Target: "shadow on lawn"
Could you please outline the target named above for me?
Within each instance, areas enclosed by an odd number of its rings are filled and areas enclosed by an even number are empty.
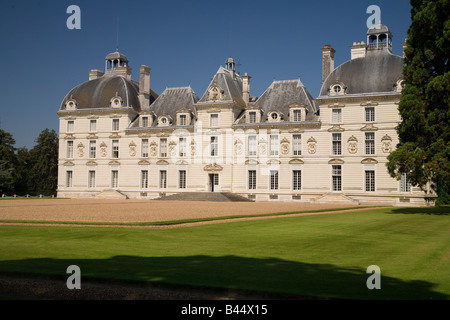
[[[436,215],[450,215],[450,206],[443,206],[441,207],[429,207],[399,208],[394,209],[390,212],[400,214],[415,214]]]
[[[43,274],[51,274],[61,281],[61,288],[66,289],[66,280],[69,276],[66,272],[68,265],[79,265],[81,272],[82,293],[83,289],[83,282],[92,279],[100,279],[148,282],[182,285],[245,290],[249,292],[269,292],[294,295],[293,298],[305,298],[318,297],[342,299],[430,299],[438,300],[449,299],[449,295],[434,291],[435,284],[424,281],[407,281],[382,275],[384,270],[381,268],[381,290],[369,290],[366,285],[366,281],[371,274],[366,274],[366,269],[356,268],[343,268],[328,264],[313,264],[296,262],[270,258],[249,258],[234,256],[226,256],[216,257],[199,255],[182,257],[151,257],[117,256],[107,259],[66,260],[45,258],[8,261],[0,261],[0,272],[26,274],[32,273]]]

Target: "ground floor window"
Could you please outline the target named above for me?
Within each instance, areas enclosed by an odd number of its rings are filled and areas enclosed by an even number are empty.
[[[66,173],[66,187],[72,187],[73,179],[73,172],[71,170],[67,170]]]
[[[179,188],[181,189],[185,189],[186,187],[186,171],[184,170],[179,170]]]
[[[112,170],[111,173],[111,188],[113,189],[117,189],[118,187],[119,177],[118,170]]]
[[[256,170],[249,170],[248,173],[248,188],[249,190],[253,190],[256,189]]]
[[[279,175],[278,170],[270,170],[270,190],[278,190],[279,187],[278,182]]]
[[[333,165],[332,168],[332,190],[336,192],[338,192],[342,191],[342,169],[341,165]]]
[[[408,177],[408,174],[404,173],[405,174],[402,174],[400,182],[400,192],[411,192],[411,184]]]
[[[375,171],[373,170],[366,170],[365,173],[365,188],[366,192],[374,192],[375,190]]]
[[[162,190],[163,189],[167,188],[167,171],[165,170],[161,170],[160,173],[160,177],[159,182],[160,180],[159,186]]]
[[[95,186],[96,172],[94,170],[90,170],[88,173],[88,188],[95,188]]]
[[[293,175],[293,190],[301,190],[301,170],[294,170],[292,171]]]
[[[148,170],[141,170],[141,188],[144,189],[148,188]]]

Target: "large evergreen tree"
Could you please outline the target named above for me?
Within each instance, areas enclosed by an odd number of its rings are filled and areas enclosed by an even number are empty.
[[[17,158],[15,152],[15,141],[12,135],[4,130],[0,129],[0,171],[0,193],[9,193],[13,192],[13,185],[15,181],[16,172],[15,171],[15,167],[17,164]]]
[[[400,143],[397,145],[397,149],[388,156],[388,169],[391,176],[399,178],[403,173],[407,173],[412,184],[417,185],[426,190],[429,185],[438,195],[437,204],[450,203],[450,108],[449,104],[450,80],[449,64],[450,50],[450,0],[411,0],[412,10],[411,9],[412,23],[408,31],[405,53],[405,67],[403,73],[406,84],[402,94],[399,106],[399,111],[403,120],[398,129]]]

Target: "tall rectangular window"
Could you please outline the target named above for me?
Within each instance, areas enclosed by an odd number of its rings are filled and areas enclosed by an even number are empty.
[[[113,189],[117,189],[119,184],[119,175],[118,170],[112,170],[111,173],[111,188]]]
[[[294,122],[298,122],[302,121],[302,110],[293,110],[293,120]]]
[[[89,158],[94,159],[92,158],[96,158],[96,141],[90,141],[89,146]]]
[[[249,123],[256,123],[256,112],[249,112]]]
[[[180,138],[179,139],[179,157],[186,157],[187,155],[187,139],[183,137],[182,137]]]
[[[167,171],[165,170],[161,170],[160,173],[159,186],[162,190],[163,189],[167,188]]]
[[[210,127],[218,127],[219,123],[218,122],[218,116],[220,115],[216,114],[211,114],[210,117]]]
[[[333,133],[332,136],[332,154],[335,155],[341,155],[342,153],[342,141],[341,133]]]
[[[73,179],[73,172],[71,170],[67,170],[66,173],[66,187],[72,187]]]
[[[365,121],[368,122],[374,122],[375,120],[375,108],[373,107],[366,107],[365,110]]]
[[[113,119],[112,122],[112,131],[119,131],[119,119]]]
[[[332,109],[332,123],[342,123],[342,109]]]
[[[248,156],[256,156],[257,154],[257,149],[256,136],[249,136],[248,139]]]
[[[365,173],[365,191],[368,192],[374,192],[375,190],[375,171],[373,170],[366,170]]]
[[[167,157],[167,138],[161,138],[160,141],[160,157],[164,158]]]
[[[67,141],[66,156],[66,158],[73,158],[73,143],[75,142],[71,141]]]
[[[143,189],[147,189],[148,187],[148,170],[141,170],[141,188]]]
[[[186,187],[186,171],[184,170],[179,170],[179,188],[181,189],[185,189]]]
[[[298,156],[302,154],[302,136],[297,134],[293,135],[293,155],[294,155]]]
[[[279,144],[278,135],[270,135],[270,155],[273,156],[278,156],[279,154]]]
[[[366,155],[374,155],[375,153],[375,133],[373,132],[366,132],[365,135],[365,149]]]
[[[117,158],[115,159],[119,158],[119,140],[113,140],[112,143],[112,158]]]
[[[341,165],[333,165],[332,168],[332,187],[333,191],[338,191],[338,192],[342,191],[342,170]]]
[[[248,189],[251,190],[255,190],[256,188],[256,170],[249,170],[248,173]]]
[[[68,122],[67,120],[67,132],[71,133],[74,132],[74,122],[73,120],[69,120]]]
[[[301,170],[294,170],[292,171],[293,175],[293,190],[301,190]]]
[[[213,136],[211,137],[210,138],[210,152],[211,156],[218,156],[218,138],[217,136]]]
[[[404,173],[405,174],[402,174],[400,182],[400,192],[408,193],[411,192],[411,184],[408,177],[408,174]]]
[[[270,170],[270,190],[278,190],[278,170]]]
[[[147,139],[142,139],[141,146],[141,156],[142,158],[146,158],[149,157],[149,140]]]
[[[88,188],[95,188],[96,171],[94,170],[89,170],[88,173]]]
[[[148,127],[149,123],[148,121],[148,117],[142,117],[142,127]]]
[[[89,131],[92,132],[96,132],[97,130],[97,120],[90,120],[90,126]]]
[[[179,116],[180,122],[180,126],[186,126],[187,124],[187,116],[185,115],[181,115]]]

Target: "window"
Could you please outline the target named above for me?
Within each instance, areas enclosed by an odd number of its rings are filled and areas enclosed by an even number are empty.
[[[88,173],[88,188],[95,188],[95,181],[96,175],[96,171],[92,170],[89,170]]]
[[[248,156],[256,156],[257,154],[257,149],[256,136],[249,136],[248,139]]]
[[[141,157],[145,158],[149,157],[149,140],[147,139],[142,139],[141,148]]]
[[[270,155],[273,156],[278,156],[279,154],[279,150],[278,135],[270,135]]]
[[[293,135],[293,155],[294,155],[298,156],[302,154],[301,149],[302,151],[302,137],[303,136],[295,134],[297,135]]]
[[[375,190],[375,171],[373,170],[366,170],[365,173],[365,191],[368,192],[374,192]]]
[[[332,109],[332,123],[342,123],[342,110],[340,109]]]
[[[167,171],[165,170],[161,170],[160,173],[160,182],[159,186],[162,190],[163,189],[167,188]]]
[[[112,131],[119,131],[119,119],[113,119],[112,122]]]
[[[298,122],[302,121],[302,110],[293,110],[293,120],[294,122]]]
[[[112,189],[116,189],[118,188],[118,184],[119,178],[118,170],[112,170],[111,173],[111,187]]]
[[[141,188],[143,189],[147,189],[148,187],[148,170],[141,170]]]
[[[400,192],[408,193],[411,192],[411,184],[409,180],[408,174],[404,173],[405,174],[402,174],[400,182]]]
[[[337,94],[341,92],[342,91],[342,87],[339,85],[335,85],[333,88],[334,92]]]
[[[167,138],[161,138],[160,141],[160,157],[167,157]]]
[[[185,115],[180,115],[180,126],[186,126],[187,124],[187,116]]]
[[[249,112],[249,123],[256,123],[256,112]]]
[[[211,156],[218,156],[218,137],[216,136],[212,136],[210,139],[210,152]]]
[[[113,140],[112,143],[112,158],[117,158],[115,159],[119,158],[119,140]]]
[[[251,190],[255,190],[256,188],[256,170],[249,170],[248,173],[248,189]]]
[[[210,127],[217,127],[218,125],[218,114],[211,114],[210,117]]]
[[[68,188],[72,187],[73,179],[73,172],[71,170],[67,170],[66,173],[66,187]]]
[[[340,192],[342,189],[342,170],[341,165],[333,165],[332,168],[332,190],[338,192]]]
[[[375,108],[373,107],[366,107],[365,110],[365,121],[368,122],[374,122],[375,120]]]
[[[148,121],[148,117],[142,117],[142,127],[148,127],[149,122]]]
[[[66,156],[66,158],[73,158],[73,141],[67,141]]]
[[[272,120],[277,120],[278,118],[278,114],[275,112],[273,112],[270,116]]]
[[[270,190],[278,190],[278,170],[270,170]]]
[[[96,141],[90,141],[89,154],[89,158],[92,158],[90,159],[96,158]]]
[[[179,188],[181,189],[185,189],[186,187],[186,171],[184,170],[179,170]]]
[[[97,120],[90,120],[90,129],[89,127],[90,132],[96,132],[97,130]]]
[[[367,155],[374,155],[375,153],[375,133],[373,132],[366,132],[365,135],[365,151]]]
[[[293,190],[301,190],[301,170],[293,170]]]
[[[341,133],[333,133],[332,136],[332,154],[335,155],[341,155],[342,153],[342,142]]]
[[[67,132],[71,133],[74,132],[74,122],[73,120],[69,120],[68,122],[67,120]]]
[[[179,138],[179,157],[186,157],[187,155],[187,142],[186,138],[182,137],[183,138]]]

